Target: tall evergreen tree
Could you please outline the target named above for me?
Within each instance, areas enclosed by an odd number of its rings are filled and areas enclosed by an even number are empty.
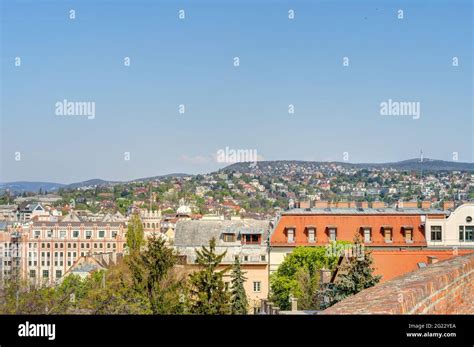
[[[248,313],[248,303],[247,296],[245,291],[244,284],[247,278],[243,275],[245,275],[241,268],[240,262],[237,256],[232,268],[231,277],[232,278],[231,285],[231,310],[232,314],[239,314],[244,315]]]
[[[143,225],[141,220],[138,214],[134,214],[130,219],[128,224],[128,228],[126,234],[126,243],[128,247],[130,254],[134,253],[139,252],[141,248],[144,243],[144,234]]]
[[[176,313],[178,305],[180,307],[179,298],[179,290],[181,283],[174,280],[172,273],[172,269],[176,262],[176,256],[172,249],[167,247],[163,239],[154,236],[149,238],[145,249],[138,253],[133,253],[129,256],[128,261],[131,272],[134,289],[139,293],[145,294],[148,299],[153,314],[167,314]]]
[[[197,256],[196,263],[201,266],[201,270],[195,272],[190,275],[191,293],[192,298],[191,313],[211,315],[216,314],[228,314],[231,312],[230,305],[230,294],[225,285],[223,277],[228,268],[218,271],[218,267],[226,253],[218,254],[215,253],[216,241],[213,237],[209,242],[209,248],[202,246],[201,250],[196,250]]]

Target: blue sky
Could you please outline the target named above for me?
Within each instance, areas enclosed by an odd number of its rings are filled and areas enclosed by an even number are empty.
[[[36,180],[67,183],[94,178],[123,180],[175,172],[202,173],[226,166],[213,158],[219,149],[256,149],[262,159],[341,160],[347,151],[351,162],[386,162],[415,158],[423,148],[425,157],[448,160],[457,152],[460,161],[472,162],[474,158],[472,87],[473,75],[473,3],[467,0],[441,1],[156,1],[17,1],[1,0],[1,81],[2,85],[0,181]],[[96,102],[96,118],[59,116],[55,115],[55,103],[63,100]],[[387,100],[420,102],[421,118],[380,115],[380,103]],[[69,20],[69,9],[76,10],[76,20]],[[404,9],[404,20],[397,19],[397,9]],[[295,10],[295,19],[288,20],[288,9]],[[295,104],[295,114],[288,114],[288,104]],[[178,18],[179,9],[185,9],[185,21]],[[458,57],[460,66],[452,67],[452,57]],[[186,113],[178,114],[179,104],[185,104]],[[122,60],[128,56],[132,66],[125,67]],[[240,67],[234,67],[232,59],[240,57]],[[342,58],[349,57],[349,67],[342,66]],[[21,67],[15,67],[15,57],[21,57]],[[124,160],[124,152],[130,152],[130,161]],[[21,152],[21,160],[15,160],[15,152]]]

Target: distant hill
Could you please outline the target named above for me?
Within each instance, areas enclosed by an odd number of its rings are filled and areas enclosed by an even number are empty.
[[[368,164],[354,164],[360,167],[375,168],[393,168],[399,170],[418,170],[422,169],[428,171],[474,171],[474,163],[460,162],[447,161],[431,159],[424,159],[421,163],[419,159],[411,159],[403,161],[390,163]]]
[[[19,181],[17,182],[0,183],[0,192],[7,190],[7,189],[12,192],[22,193],[25,192],[37,192],[41,189],[44,193],[46,191],[51,192],[56,192],[59,188],[64,187],[64,184],[55,183],[47,182],[35,182]]]
[[[183,173],[173,173],[164,175],[148,177],[145,178],[135,179],[129,182],[149,181],[153,180],[166,178],[173,177],[179,178],[186,177],[190,177],[194,175]]]
[[[296,161],[289,160],[269,161],[261,161],[254,165],[250,163],[234,163],[218,171],[225,172],[258,173],[265,174],[280,174],[289,170],[290,166],[298,171],[302,169],[309,170],[317,170],[324,166],[335,165],[347,168],[368,169],[394,169],[400,171],[411,171],[415,170],[432,171],[474,171],[474,163],[469,163],[445,161],[441,160],[425,159],[421,162],[420,159],[412,159],[397,162],[383,163],[359,163],[337,162]]]
[[[126,181],[111,181],[100,179],[93,179],[85,181],[67,184],[44,182],[30,182],[22,181],[14,182],[0,183],[0,193],[8,189],[9,191],[14,193],[33,192],[37,193],[41,187],[42,191],[55,192],[61,188],[68,189],[74,189],[91,186],[105,186],[123,183],[128,183],[142,181],[146,182],[149,181],[162,178],[175,177],[187,177],[192,175],[181,173],[177,173],[175,174],[170,174]]]
[[[82,187],[93,186],[103,186],[118,183],[117,181],[108,181],[100,179],[93,179],[85,181],[66,185],[65,184],[64,188],[69,189],[74,189]]]
[[[253,173],[273,175],[278,175],[285,174],[291,171],[316,171],[325,166],[336,165],[348,168],[367,169],[392,169],[400,171],[411,171],[415,170],[432,171],[455,171],[474,172],[474,163],[453,162],[440,160],[424,159],[422,163],[419,159],[410,159],[410,160],[388,163],[359,163],[337,162],[298,161],[290,160],[264,161],[258,162],[256,166],[249,163],[236,163],[219,170],[219,172],[230,172]],[[144,182],[171,177],[190,177],[194,175],[182,173],[173,173],[168,175],[155,176],[127,181],[110,181],[99,179],[95,179],[69,184],[65,184],[46,182],[32,182],[20,181],[16,182],[0,183],[0,192],[4,191],[8,189],[12,192],[18,193],[27,192],[37,192],[41,189],[44,191],[52,192],[56,191],[60,188],[73,189],[89,186],[102,186],[125,183],[144,181]]]

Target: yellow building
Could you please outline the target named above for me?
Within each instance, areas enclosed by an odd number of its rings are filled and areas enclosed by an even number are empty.
[[[265,220],[243,219],[239,220],[181,220],[177,222],[174,237],[174,246],[178,253],[183,256],[188,267],[195,267],[196,250],[203,246],[208,246],[211,238],[216,238],[216,254],[227,252],[222,262],[221,268],[232,266],[237,256],[241,263],[241,267],[247,279],[244,285],[249,303],[249,313],[256,313],[261,306],[260,301],[268,298],[268,260],[266,242],[268,234],[269,222]],[[230,287],[230,270],[223,279]]]

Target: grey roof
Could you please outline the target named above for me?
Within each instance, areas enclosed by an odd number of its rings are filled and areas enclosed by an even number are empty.
[[[81,272],[85,272],[89,273],[89,272],[97,270],[103,268],[98,264],[86,263],[82,263],[75,267],[76,268],[71,269],[71,272],[76,273]]]
[[[71,212],[65,216],[61,221],[62,222],[82,222],[82,220],[79,216],[79,215],[74,212]]]
[[[288,210],[282,213],[282,215],[351,215],[374,215],[378,214],[413,215],[440,214],[446,215],[448,213],[446,211],[435,209],[407,208],[366,208],[362,209],[354,208],[314,208],[308,209],[296,208],[294,209]]]
[[[39,203],[22,202],[24,203],[20,204],[19,208],[21,212],[32,212],[38,207],[40,207],[44,210],[43,206]]]
[[[217,240],[217,245],[224,245],[222,238],[222,233],[230,233],[238,235],[245,233],[257,233],[262,235],[262,240],[265,240],[268,234],[269,222],[268,220],[263,220],[244,219],[240,220],[191,220],[185,221],[181,220],[177,222],[175,232],[174,245],[178,247],[198,247],[209,244],[209,240],[213,237]],[[235,241],[239,243],[240,245],[240,241]]]

